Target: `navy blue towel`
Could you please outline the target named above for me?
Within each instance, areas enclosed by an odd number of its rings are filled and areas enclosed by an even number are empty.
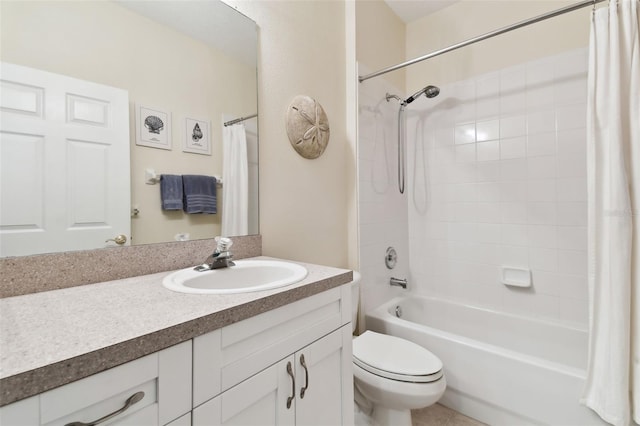
[[[178,175],[166,175],[162,174],[160,178],[161,204],[163,210],[183,210],[183,185],[182,176]]]
[[[194,213],[217,214],[217,208],[216,181],[215,177],[199,175],[182,175],[184,194],[184,211],[187,213]]]

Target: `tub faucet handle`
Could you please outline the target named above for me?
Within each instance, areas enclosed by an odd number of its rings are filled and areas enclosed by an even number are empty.
[[[404,289],[408,288],[407,287],[407,279],[401,279],[393,277],[391,277],[390,280],[390,285],[393,286],[398,286],[403,288]]]

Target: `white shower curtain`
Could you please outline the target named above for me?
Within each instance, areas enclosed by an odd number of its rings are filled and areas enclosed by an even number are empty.
[[[223,206],[221,232],[223,236],[248,235],[248,167],[246,135],[244,125],[238,124],[224,127],[223,132]]]
[[[640,251],[640,35],[639,0],[610,0],[609,6],[595,11],[591,28],[590,45],[587,129],[588,169],[589,272],[589,359],[587,377],[582,402],[595,411],[606,421],[614,425],[625,426],[632,424],[632,419],[640,423]]]

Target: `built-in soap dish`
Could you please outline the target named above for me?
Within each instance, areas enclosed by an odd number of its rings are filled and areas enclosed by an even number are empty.
[[[505,285],[510,286],[521,287],[526,288],[531,286],[531,273],[529,269],[506,267],[503,266],[501,269],[501,282]]]

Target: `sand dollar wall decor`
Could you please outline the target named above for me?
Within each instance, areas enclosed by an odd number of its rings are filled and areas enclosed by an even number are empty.
[[[309,96],[297,95],[292,101],[288,108],[286,116],[286,128],[288,137],[293,148],[303,157],[309,159],[314,159],[319,157],[324,151],[329,142],[330,132],[328,118],[322,106],[315,100]]]

